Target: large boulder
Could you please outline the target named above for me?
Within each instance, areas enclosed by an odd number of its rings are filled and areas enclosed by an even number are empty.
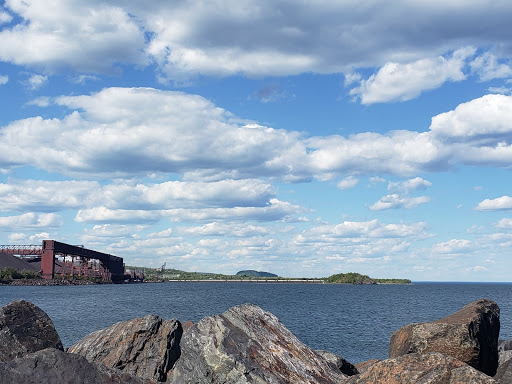
[[[294,383],[325,384],[342,382],[347,377],[315,352],[297,339],[274,315],[254,305],[246,304],[232,308],[220,315],[204,318],[184,332],[181,342],[181,356],[169,376],[168,383],[208,383],[213,384],[222,383],[226,384],[263,383],[273,384]]]
[[[165,321],[157,316],[149,315],[142,318],[119,322],[105,329],[94,332],[86,336],[70,348],[68,352],[84,356],[89,361],[103,364],[108,367],[115,368],[134,376],[163,382],[167,379],[167,374],[179,357],[179,344],[182,332],[181,324],[175,319]]]
[[[344,384],[444,384],[496,384],[495,380],[464,363],[452,357],[433,352],[435,353],[416,354],[408,354],[397,358],[380,361],[372,365],[364,372],[355,376],[350,377]]]
[[[47,348],[52,348],[63,350],[63,345],[53,323],[46,313],[38,307],[30,302],[24,300],[20,300],[9,303],[0,309],[0,361],[8,361],[15,358],[21,357],[29,353],[35,352]]]
[[[495,302],[486,299],[482,299],[467,305],[454,314],[433,322],[409,324],[395,332],[391,337],[389,349],[389,357],[392,358],[411,353],[418,353],[439,352],[454,357],[491,376],[495,375],[498,364],[498,337],[500,328],[499,315],[499,308]]]
[[[34,353],[28,354],[23,357],[6,362],[0,363],[0,383],[5,384],[81,384],[137,384],[150,383],[116,370],[110,369],[100,364],[92,363],[88,362],[84,357],[78,355],[66,353],[52,348],[48,348]]]

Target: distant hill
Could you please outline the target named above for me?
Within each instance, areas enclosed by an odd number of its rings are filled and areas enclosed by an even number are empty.
[[[336,274],[329,276],[326,280],[327,283],[348,284],[364,285],[369,284],[411,284],[411,281],[408,279],[393,279],[395,278],[387,279],[382,279],[370,278],[369,276],[360,274],[358,273],[351,272],[347,273],[342,273]]]
[[[244,270],[236,273],[236,276],[245,277],[278,277],[278,275],[267,272],[262,271],[248,270]]]
[[[367,275],[362,275],[358,273],[348,272],[350,273],[341,273],[329,276],[327,279],[327,283],[350,284],[376,284],[376,282]]]

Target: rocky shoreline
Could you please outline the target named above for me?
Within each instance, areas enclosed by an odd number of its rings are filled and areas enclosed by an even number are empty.
[[[368,360],[354,365],[336,354],[325,351],[314,351],[295,337],[274,315],[252,304],[238,305],[219,315],[206,317],[196,323],[174,319],[166,320],[152,315],[120,322],[88,335],[65,351],[51,320],[41,309],[28,301],[19,300],[0,308],[0,383],[78,383],[167,383],[242,384],[246,383],[371,384],[469,384],[512,383],[512,341],[498,341],[500,325],[500,309],[493,301],[482,299],[467,305],[454,314],[434,322],[409,324],[390,335],[389,360]]]
[[[0,280],[0,286],[58,286],[81,285],[86,285],[109,284],[113,284],[109,282],[95,281],[84,279],[46,279],[39,278],[35,279],[18,279],[4,280]]]

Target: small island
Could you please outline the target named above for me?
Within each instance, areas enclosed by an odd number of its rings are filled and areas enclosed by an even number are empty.
[[[340,284],[369,285],[374,284],[411,284],[411,280],[407,279],[384,279],[370,278],[369,276],[360,274],[358,273],[350,272],[348,273],[342,273],[336,274],[329,276],[326,280],[327,283]]]

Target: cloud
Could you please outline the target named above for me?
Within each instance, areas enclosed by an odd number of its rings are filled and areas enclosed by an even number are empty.
[[[109,72],[113,66],[119,63],[144,64],[148,60],[143,56],[144,44],[144,34],[127,10],[101,3],[77,1],[72,4],[64,0],[53,1],[50,7],[37,1],[26,1],[12,0],[6,2],[6,6],[14,14],[18,15],[23,21],[0,31],[0,59],[19,65],[26,65],[38,68],[50,73],[62,68],[69,68],[81,72]]]
[[[43,239],[44,240],[50,238],[50,234],[46,232],[40,232],[42,233],[37,233],[33,235],[29,235],[22,233],[13,233],[8,236],[9,242],[10,243],[18,244],[23,243],[28,243],[32,244],[41,243]]]
[[[492,199],[486,199],[480,202],[475,209],[478,210],[483,211],[506,210],[512,209],[512,197],[508,196],[503,196],[498,198]]]
[[[8,75],[0,75],[0,85],[2,85],[7,84],[7,83],[9,79]]]
[[[322,225],[302,232],[296,240],[300,242],[319,241],[332,241],[344,239],[348,241],[353,241],[350,239],[383,238],[398,238],[412,236],[417,236],[421,237],[425,229],[424,223],[415,223],[410,225],[402,224],[382,224],[376,219],[369,221],[358,222],[354,221],[344,221],[343,223],[332,225]]]
[[[414,197],[401,197],[397,194],[392,194],[383,197],[376,203],[369,207],[370,210],[379,210],[396,209],[400,208],[409,209],[415,208],[421,204],[428,203],[430,200],[430,198],[426,196]]]
[[[39,107],[46,107],[50,106],[52,102],[51,98],[44,96],[42,96],[27,102],[27,105],[35,105]]]
[[[199,1],[142,3],[133,0],[105,2],[98,0],[77,0],[71,5],[63,0],[54,1],[50,7],[35,1],[8,0],[4,6],[9,13],[1,12],[0,20],[8,22],[14,14],[17,22],[0,31],[0,60],[41,68],[47,73],[63,67],[79,72],[108,72],[120,64],[147,65],[152,61],[163,78],[180,81],[185,78],[200,75],[229,76],[237,75],[256,76],[290,75],[309,72],[318,73],[352,73],[354,68],[369,68],[382,67],[389,63],[418,63],[411,69],[413,74],[424,74],[418,60],[436,61],[435,57],[464,46],[470,41],[481,47],[498,46],[505,52],[511,48],[507,33],[511,12],[507,4],[496,4],[486,0],[474,4],[405,2],[389,7],[382,4],[362,5],[356,1],[340,2],[325,1],[321,3],[251,0],[236,5],[231,1],[217,1],[207,4]],[[424,78],[408,89],[398,89],[391,93],[394,98],[408,97],[435,84]],[[437,61],[444,70],[433,74],[437,82],[457,77],[457,72],[445,68],[445,62]]]
[[[410,179],[404,182],[390,182],[388,185],[388,191],[397,191],[402,192],[407,194],[414,191],[421,191],[426,189],[433,184],[427,180],[425,180],[420,177],[415,177],[417,178]]]
[[[27,88],[33,91],[38,89],[42,87],[47,84],[48,80],[48,77],[43,75],[35,74],[30,77],[24,82]]]
[[[0,25],[3,24],[10,23],[13,17],[6,12],[2,10],[0,10]]]
[[[470,63],[471,69],[474,72],[479,75],[479,76],[482,81],[486,81],[491,80],[497,78],[506,78],[512,76],[512,69],[508,64],[500,63],[497,57],[489,52],[485,52],[484,54],[477,57]]]
[[[281,89],[281,87],[277,84],[270,84],[266,86],[253,93],[254,97],[264,103],[274,102],[281,99],[288,97],[285,91]]]
[[[474,49],[462,49],[453,53],[451,58],[447,58],[440,56],[434,59],[422,59],[406,64],[402,64],[393,62],[387,63],[376,74],[365,80],[361,80],[360,86],[351,90],[349,93],[360,98],[362,104],[369,104],[393,101],[404,101],[412,99],[420,95],[423,91],[437,88],[447,81],[460,81],[465,79],[466,77],[462,70],[465,64],[465,59],[474,53]]]
[[[473,267],[467,268],[464,270],[467,272],[485,272],[489,269],[483,266],[478,266],[478,265]]]
[[[26,213],[16,216],[8,216],[0,217],[0,228],[5,231],[33,230],[39,228],[56,228],[61,226],[63,222],[62,217],[53,213],[44,214],[46,213],[31,213]]]
[[[184,234],[203,236],[224,236],[247,237],[265,235],[273,232],[268,229],[269,228],[246,223],[226,223],[212,222],[202,226],[190,227],[182,227],[179,231]]]
[[[100,188],[99,183],[92,181],[58,181],[14,180],[7,183],[0,183],[0,208],[3,212],[24,211],[54,212],[82,206],[94,202],[93,193]]]
[[[104,207],[96,207],[88,209],[80,209],[76,215],[75,221],[79,223],[152,223],[156,223],[161,217],[161,213],[158,211],[134,210],[116,209],[111,209]]]
[[[294,216],[306,212],[305,208],[275,199],[271,199],[267,205],[262,207],[245,207],[190,209],[181,208],[173,209],[146,210],[136,209],[113,209],[103,206],[81,209],[76,213],[75,221],[81,223],[154,223],[163,218],[169,218],[172,222],[193,221],[204,221],[225,220],[244,221],[248,220],[265,221],[294,221],[299,220]]]
[[[436,244],[432,246],[432,254],[456,254],[467,253],[472,250],[472,244],[469,240],[461,239],[452,239],[448,241]]]
[[[497,223],[497,227],[503,229],[512,229],[512,218],[503,218]]]
[[[73,83],[83,85],[89,81],[95,81],[100,79],[96,76],[92,75],[85,75],[83,74],[78,76],[70,78],[70,81]]]
[[[350,177],[347,177],[338,182],[337,185],[338,189],[344,190],[345,189],[349,189],[354,187],[358,184],[359,180],[356,178],[352,176],[348,176]]]
[[[225,180],[207,183],[201,182],[186,182],[172,181],[154,184],[130,184],[118,183],[101,185],[95,181],[53,181],[31,180],[12,180],[6,184],[0,183],[0,209],[5,212],[33,210],[43,212],[51,212],[88,207],[101,206],[112,209],[139,209],[160,210],[174,208],[227,207],[265,207],[275,195],[270,184],[257,180]]]
[[[481,138],[495,139],[501,140],[500,136],[512,133],[512,127],[509,122],[512,118],[512,96],[501,95],[497,94],[490,94],[458,105],[454,110],[436,115],[432,119],[430,129],[437,137],[457,141],[469,141]],[[488,145],[492,143],[488,141],[481,144]]]
[[[508,123],[512,118],[512,96],[487,95],[460,105],[453,110],[433,117],[429,132],[391,131],[385,134],[368,132],[346,136],[307,137],[303,134],[246,122],[200,96],[148,88],[107,88],[91,95],[57,97],[45,101],[70,108],[72,112],[62,118],[45,119],[34,117],[12,122],[0,130],[0,167],[5,170],[21,165],[29,165],[42,170],[80,177],[140,177],[167,174],[183,174],[183,179],[189,181],[212,181],[268,178],[288,182],[306,182],[313,179],[330,180],[348,174],[415,176],[420,173],[453,169],[457,164],[508,167],[512,162],[512,143],[508,142],[507,136],[512,129]],[[427,187],[429,182],[418,179],[416,187],[410,185],[405,188]],[[40,150],[37,157],[32,156],[32,148],[37,146]],[[258,186],[267,190],[267,196],[272,195],[268,186]]]
[[[430,202],[430,198],[426,196],[412,197],[409,194],[416,191],[423,191],[432,185],[431,182],[418,177],[404,181],[398,182],[389,182],[388,186],[388,190],[395,193],[390,194],[383,197],[377,202],[368,208],[371,210],[404,209],[409,209],[416,208],[418,205]]]

